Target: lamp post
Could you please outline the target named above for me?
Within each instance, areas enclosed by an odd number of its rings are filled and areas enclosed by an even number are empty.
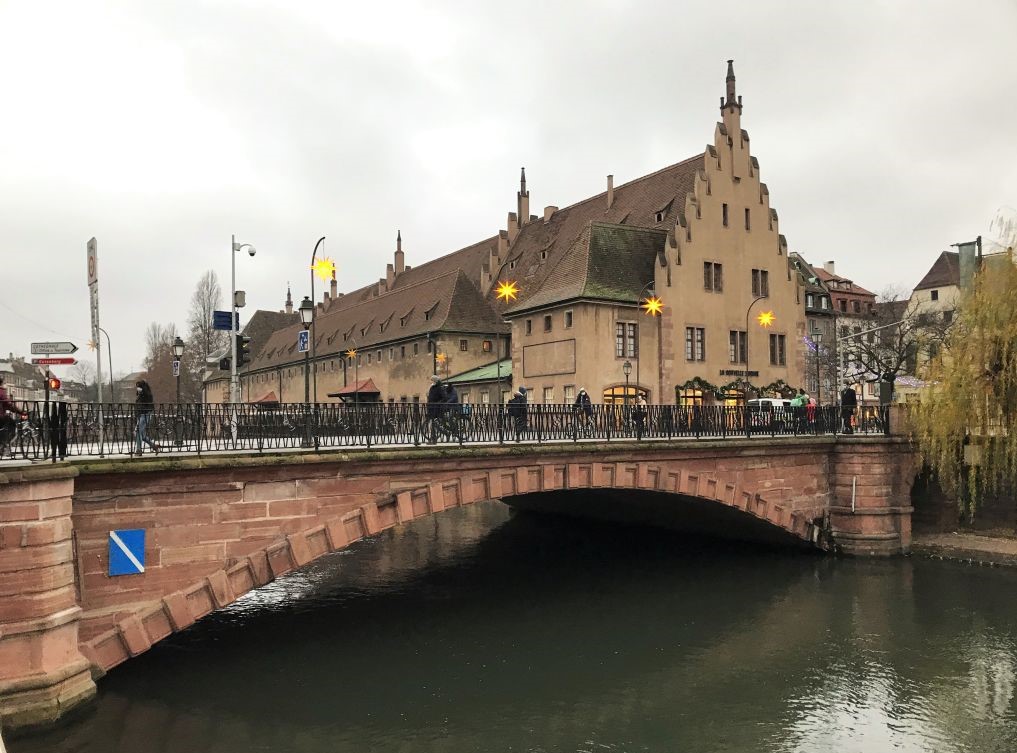
[[[639,294],[640,306],[646,315],[652,317],[662,316],[663,302],[654,293],[655,281],[651,280],[643,286]],[[635,350],[636,364],[636,389],[638,393],[641,384],[640,377],[640,350],[641,328],[637,324],[637,337]],[[658,362],[660,359],[660,331],[658,327]],[[658,379],[658,389],[663,380]],[[658,368],[658,377],[661,373]]]
[[[98,327],[98,331],[105,335],[107,340],[107,351],[109,368],[110,390],[110,401],[111,403],[116,401],[116,397],[114,389],[114,382],[112,366],[111,347],[110,337],[104,328]],[[95,347],[99,347],[97,343]]]
[[[632,369],[632,365],[630,361],[626,360],[623,364],[622,368],[625,379],[625,390],[623,399],[623,403],[627,412],[629,393],[629,379]]]
[[[315,290],[314,285],[314,280],[316,272],[315,263],[318,250],[325,240],[324,236],[318,240],[313,249],[310,270],[311,268],[311,292],[312,312],[310,336],[310,344],[311,358],[313,359],[316,354],[316,345],[315,341],[316,335],[316,311],[314,307]],[[315,403],[317,403],[317,396],[316,373],[315,371],[314,380],[314,395]]]
[[[821,405],[821,383],[820,370],[821,344],[823,337],[822,333],[813,333],[812,338],[816,348],[815,352],[816,368],[816,377],[817,381],[816,386],[816,399],[817,405]]]
[[[312,325],[314,316],[314,305],[310,298],[305,296],[298,309],[300,317],[304,330],[308,331]],[[310,349],[304,351],[305,391],[305,404],[309,404],[310,400],[310,386],[309,359]]]
[[[176,402],[179,406],[180,400],[180,361],[185,348],[185,343],[178,335],[172,345],[172,349],[175,359],[175,364],[176,398]]]
[[[230,329],[231,347],[230,376],[230,401],[233,405],[239,402],[239,386],[237,368],[237,342],[238,330],[237,321],[238,317],[237,312],[236,269],[236,254],[246,248],[251,257],[255,257],[256,249],[252,244],[244,243],[237,243],[233,234],[231,244],[231,325]]]

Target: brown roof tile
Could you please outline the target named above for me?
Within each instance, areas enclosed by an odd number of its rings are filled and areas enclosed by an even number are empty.
[[[926,274],[914,289],[918,290],[941,287],[958,286],[960,281],[959,252],[951,252],[943,251]]]

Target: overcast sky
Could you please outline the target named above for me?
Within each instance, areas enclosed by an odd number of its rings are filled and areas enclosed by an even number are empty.
[[[90,330],[84,246],[91,236],[98,238],[102,324],[112,335],[114,370],[141,368],[145,327],[152,321],[185,325],[190,294],[203,271],[212,268],[229,291],[231,234],[258,247],[257,257],[237,257],[238,287],[248,291],[249,308],[280,309],[290,280],[295,301],[309,292],[308,260],[318,236],[338,265],[341,289],[351,289],[384,276],[400,228],[409,264],[415,265],[494,234],[514,208],[520,166],[526,166],[533,213],[552,203],[561,207],[603,190],[608,172],[620,184],[700,152],[712,138],[728,58],[734,58],[745,126],[790,247],[816,263],[836,259],[838,272],[877,292],[891,285],[913,288],[942,249],[983,234],[999,209],[1017,205],[1017,65],[1012,51],[1017,32],[1017,4],[1012,0],[823,3],[799,2],[433,2],[47,2],[0,1],[0,304],[2,353],[27,354],[32,340],[71,339],[84,349]]]

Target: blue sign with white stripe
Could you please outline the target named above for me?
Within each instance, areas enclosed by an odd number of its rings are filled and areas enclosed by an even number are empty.
[[[137,574],[145,572],[145,529],[126,529],[109,532],[109,575],[113,576]]]
[[[297,350],[302,353],[309,351],[309,330],[302,330],[298,332]]]

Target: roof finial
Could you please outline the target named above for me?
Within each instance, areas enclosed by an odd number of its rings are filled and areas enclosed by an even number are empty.
[[[401,251],[401,230],[397,230],[397,251]]]
[[[726,99],[725,106],[734,105],[738,104],[736,96],[736,89],[735,84],[736,80],[733,68],[733,60],[728,60],[727,74],[726,79]]]
[[[521,174],[520,193],[525,195],[527,191],[526,190],[526,184],[525,167],[521,167]]]

